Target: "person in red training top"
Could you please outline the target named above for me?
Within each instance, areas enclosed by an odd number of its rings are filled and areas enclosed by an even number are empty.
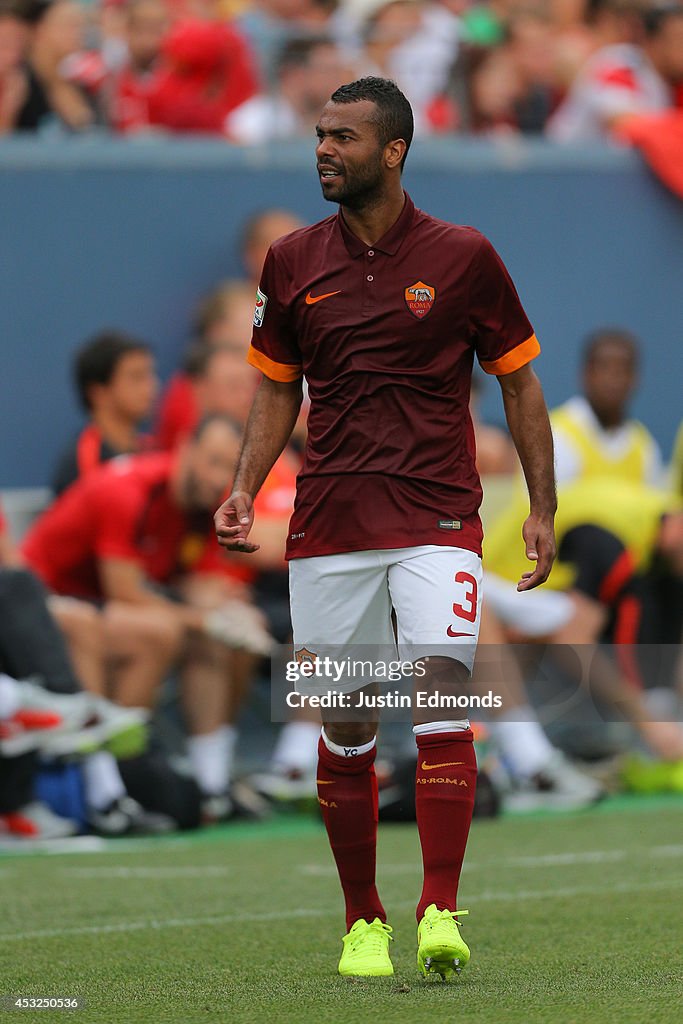
[[[257,92],[258,84],[251,53],[246,41],[236,29],[220,22],[188,18],[176,23],[166,38],[163,47],[163,64],[154,88],[149,95],[150,123],[174,132],[223,134],[226,115]]]
[[[232,723],[252,675],[255,655],[267,652],[271,641],[242,581],[254,570],[243,571],[235,559],[227,559],[216,544],[211,528],[211,510],[226,490],[234,472],[239,443],[236,427],[223,416],[208,417],[175,453],[152,453],[120,457],[98,468],[69,487],[30,529],[21,548],[28,564],[53,592],[101,603],[105,620],[119,624],[119,633],[125,636],[125,627],[139,631],[145,623],[148,629],[147,660],[135,675],[127,675],[125,693],[117,689],[113,696],[122,704],[152,707],[158,686],[172,664],[182,657],[183,702],[190,736],[189,751],[198,782],[214,815],[230,814],[229,774],[236,734]],[[119,649],[109,651],[114,662]]]
[[[52,489],[58,496],[79,477],[84,475],[103,462],[119,455],[138,451],[144,444],[139,427],[151,414],[158,390],[158,383],[153,355],[148,343],[116,331],[104,331],[89,340],[77,351],[74,363],[74,383],[81,403],[89,418],[89,422],[61,455],[52,480]]]
[[[294,647],[301,670],[294,681],[298,695],[327,697],[318,749],[318,798],[345,899],[347,932],[338,971],[344,976],[391,976],[390,929],[375,881],[378,795],[374,767],[378,721],[376,676],[386,679],[387,661],[419,662],[414,732],[417,746],[416,813],[425,877],[417,910],[418,968],[451,978],[471,957],[456,923],[458,886],[473,810],[477,771],[473,738],[465,709],[481,614],[481,487],[475,464],[474,435],[468,408],[473,359],[499,380],[509,427],[526,476],[530,506],[521,530],[529,560],[536,563],[517,585],[527,591],[547,580],[555,554],[553,523],[556,506],[550,426],[540,383],[529,364],[541,350],[507,270],[490,242],[475,229],[449,224],[417,209],[402,187],[401,173],[413,135],[413,112],[404,94],[389,80],[369,76],[335,90],[317,124],[316,167],[324,199],[339,205],[336,214],[275,242],[267,256],[257,296],[249,360],[264,374],[248,420],[232,493],[215,514],[218,541],[229,550],[258,551],[258,525],[254,530],[254,498],[289,439],[301,405],[305,375],[311,401],[307,445],[287,542]],[[380,654],[377,671],[356,673],[365,644]],[[327,673],[331,659],[349,667],[336,681]]]

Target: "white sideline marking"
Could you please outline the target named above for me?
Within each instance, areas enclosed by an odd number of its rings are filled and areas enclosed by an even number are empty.
[[[102,879],[107,878],[138,879],[166,879],[188,877],[222,877],[232,873],[228,865],[208,865],[206,866],[147,867],[66,867],[60,870],[60,874],[81,879]]]
[[[121,922],[117,924],[82,926],[8,933],[0,933],[0,942],[8,942],[78,935],[90,935],[122,933],[146,930],[160,931],[180,927],[202,927],[216,925],[262,922],[300,918],[339,915],[341,906],[337,902],[334,907],[320,908],[296,908],[291,910],[266,913],[248,913],[158,920]],[[648,891],[665,890],[683,886],[683,878],[671,880],[661,880],[648,883],[617,883],[607,888],[603,885],[596,887],[585,886],[512,892],[508,890],[498,891],[487,890],[469,895],[472,903],[485,902],[518,902],[526,900],[562,898]],[[394,903],[394,909],[407,909],[414,906],[414,900]]]
[[[465,861],[463,872],[472,872],[481,870],[513,868],[559,867],[581,864],[615,862],[622,861],[636,854],[655,857],[672,857],[683,856],[683,845],[668,845],[627,851],[621,850],[600,850],[571,853],[561,853],[510,858],[503,861]],[[331,876],[336,877],[336,869],[334,865],[311,864],[299,865],[299,872],[306,875],[326,877]],[[418,869],[416,864],[390,864],[378,869],[378,875],[397,875],[412,874]]]

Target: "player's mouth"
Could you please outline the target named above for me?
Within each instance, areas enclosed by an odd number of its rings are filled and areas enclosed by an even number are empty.
[[[339,179],[341,175],[338,169],[328,165],[318,165],[318,171],[320,179],[323,184],[327,183],[331,183]]]

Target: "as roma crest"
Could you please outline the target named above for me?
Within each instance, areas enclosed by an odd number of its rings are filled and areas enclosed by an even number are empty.
[[[316,653],[310,651],[305,647],[304,647],[295,652],[295,657],[296,661],[300,666],[304,661],[314,665],[318,658]]]
[[[436,291],[434,287],[419,281],[414,284],[406,288],[404,293],[407,306],[411,313],[418,319],[422,319],[428,314],[432,307],[435,300]]]

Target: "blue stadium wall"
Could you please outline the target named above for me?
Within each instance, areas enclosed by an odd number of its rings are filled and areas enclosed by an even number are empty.
[[[69,377],[70,354],[85,337],[106,325],[141,334],[155,344],[163,378],[171,373],[187,341],[190,317],[198,298],[220,280],[240,274],[237,239],[247,215],[271,205],[287,206],[311,222],[333,212],[320,198],[311,144],[238,152],[218,142],[118,141],[106,139],[10,140],[0,143],[0,488],[43,485],[61,447],[80,425]],[[644,344],[643,380],[633,411],[651,427],[668,457],[682,409],[683,353],[683,205],[656,181],[635,154],[605,147],[571,153],[542,143],[449,142],[415,145],[404,180],[416,203],[437,216],[478,227],[490,237],[509,266],[544,350],[538,364],[550,405],[563,401],[575,389],[580,339],[599,324],[624,325],[639,334]],[[489,419],[503,419],[497,385],[490,381],[482,407]]]

